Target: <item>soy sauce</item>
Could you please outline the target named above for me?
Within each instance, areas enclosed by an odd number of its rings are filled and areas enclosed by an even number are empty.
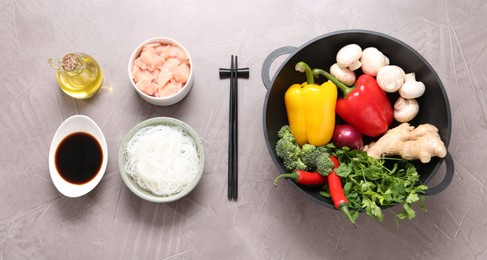
[[[77,132],[67,136],[62,140],[57,148],[55,155],[55,163],[57,170],[63,179],[71,183],[80,185],[90,182],[97,174],[101,167],[103,159],[103,155],[101,146],[97,140],[90,134],[83,132]]]

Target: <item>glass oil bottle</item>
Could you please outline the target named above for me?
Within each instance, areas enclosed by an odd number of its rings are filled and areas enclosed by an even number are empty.
[[[89,55],[82,53],[71,53],[66,55],[61,59],[49,59],[48,63],[56,69],[56,78],[60,87],[65,93],[74,98],[81,99],[86,99],[91,97],[96,93],[103,83],[103,78],[102,71],[98,63]]]

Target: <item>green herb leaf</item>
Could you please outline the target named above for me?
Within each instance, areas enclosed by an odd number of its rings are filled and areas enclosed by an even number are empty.
[[[320,191],[319,194],[324,197],[328,198],[332,198],[331,197],[328,191]]]
[[[427,189],[426,185],[420,184],[420,176],[413,164],[400,158],[394,158],[376,159],[368,156],[365,151],[351,150],[347,147],[340,149],[336,149],[331,153],[339,158],[340,164],[339,168],[335,169],[336,174],[341,177],[344,184],[344,191],[349,201],[349,209],[356,212],[364,210],[367,215],[380,221],[384,218],[381,207],[385,207],[397,205],[402,205],[404,211],[396,215],[396,219],[411,219],[416,216],[411,204],[416,203],[420,203],[421,208],[425,209],[425,205],[421,203],[423,199],[419,195]]]
[[[415,217],[415,211],[412,209],[410,204],[409,203],[405,203],[404,205],[403,203],[404,212],[405,212],[408,219],[411,219]]]

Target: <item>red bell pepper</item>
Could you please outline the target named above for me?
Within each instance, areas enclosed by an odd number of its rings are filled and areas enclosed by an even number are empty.
[[[353,126],[362,134],[371,137],[375,137],[379,136],[387,131],[393,120],[393,108],[385,93],[378,85],[375,78],[366,74],[360,75],[354,86],[349,87],[339,81],[333,76],[327,72],[320,69],[313,69],[314,76],[322,75],[334,83],[343,93],[345,97],[337,99],[336,108],[336,112],[344,121]]]

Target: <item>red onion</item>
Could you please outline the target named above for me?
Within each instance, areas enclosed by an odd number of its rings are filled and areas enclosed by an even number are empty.
[[[353,150],[358,150],[362,148],[363,146],[363,141],[362,136],[358,130],[352,126],[350,125],[336,125],[333,135],[333,141],[335,145],[339,148],[346,146]]]

